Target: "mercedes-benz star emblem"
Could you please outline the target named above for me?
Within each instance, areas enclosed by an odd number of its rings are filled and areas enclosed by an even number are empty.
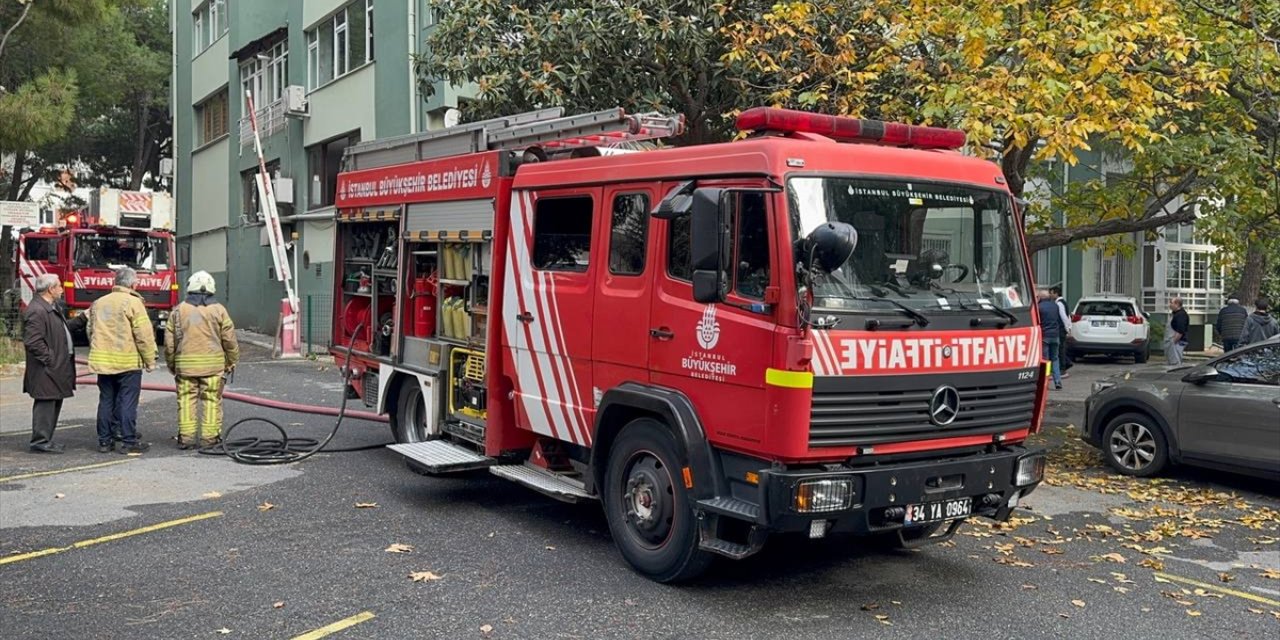
[[[937,426],[946,426],[952,423],[958,417],[960,400],[957,389],[950,386],[941,386],[935,390],[931,398],[929,408],[930,421]]]

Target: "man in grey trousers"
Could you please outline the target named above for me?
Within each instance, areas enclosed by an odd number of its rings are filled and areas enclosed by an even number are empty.
[[[31,452],[36,453],[63,453],[65,447],[52,441],[64,399],[74,395],[76,373],[74,359],[74,351],[70,329],[83,329],[88,316],[79,317],[67,323],[56,304],[64,294],[59,278],[52,274],[44,274],[36,277],[34,283],[35,295],[22,313],[26,364],[22,390],[33,398]]]

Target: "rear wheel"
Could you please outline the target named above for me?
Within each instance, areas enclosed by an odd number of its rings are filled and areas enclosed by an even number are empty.
[[[1125,475],[1148,477],[1159,473],[1168,463],[1168,445],[1162,432],[1151,417],[1138,413],[1127,413],[1114,418],[1104,430],[1102,440],[1103,453],[1110,465],[1117,471]]]
[[[400,384],[396,397],[395,412],[391,414],[389,422],[393,437],[398,444],[421,442],[428,439],[426,424],[426,408],[420,385],[415,377],[407,377]],[[405,457],[406,466],[413,472],[423,475],[430,475],[423,465]]]
[[[1149,357],[1150,349],[1149,345],[1145,345],[1139,352],[1135,353],[1134,358],[1135,364],[1142,364],[1147,362]]]
[[[605,482],[601,490],[607,518],[613,538],[624,558],[640,573],[658,582],[675,582],[691,579],[704,572],[712,560],[711,553],[698,549],[698,526],[689,497],[682,483],[676,481],[681,476],[678,452],[674,438],[666,427],[653,419],[640,418],[626,426],[610,451]]]

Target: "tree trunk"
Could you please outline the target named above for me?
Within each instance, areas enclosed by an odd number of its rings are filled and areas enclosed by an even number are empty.
[[[6,290],[15,286],[16,272],[15,248],[12,237],[13,230],[11,226],[5,225],[0,228],[0,290]],[[6,200],[17,201],[24,190],[24,184],[23,175],[25,171],[26,157],[26,150],[16,150],[13,173],[5,195]],[[29,186],[25,189],[29,192]]]
[[[135,113],[137,128],[134,147],[135,151],[130,176],[129,190],[136,191],[140,188],[146,168],[148,151],[149,151],[148,120],[147,97],[145,94],[140,100]]]
[[[10,183],[6,193],[5,200],[15,201],[19,199],[19,196],[22,190],[22,177],[24,173],[26,160],[26,150],[18,150],[14,152],[14,165]]]
[[[1266,271],[1268,257],[1262,243],[1259,239],[1248,242],[1245,259],[1239,286],[1235,294],[1243,305],[1250,306],[1257,300],[1261,292],[1263,277]]]

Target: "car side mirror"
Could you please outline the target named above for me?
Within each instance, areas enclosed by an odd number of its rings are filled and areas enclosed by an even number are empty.
[[[727,297],[729,281],[729,269],[728,260],[732,253],[729,243],[729,206],[731,190],[700,187],[693,192],[690,216],[693,297],[695,301],[702,303],[722,302]]]
[[[1212,365],[1201,365],[1194,368],[1181,378],[1185,382],[1200,385],[1216,379],[1220,373]]]

